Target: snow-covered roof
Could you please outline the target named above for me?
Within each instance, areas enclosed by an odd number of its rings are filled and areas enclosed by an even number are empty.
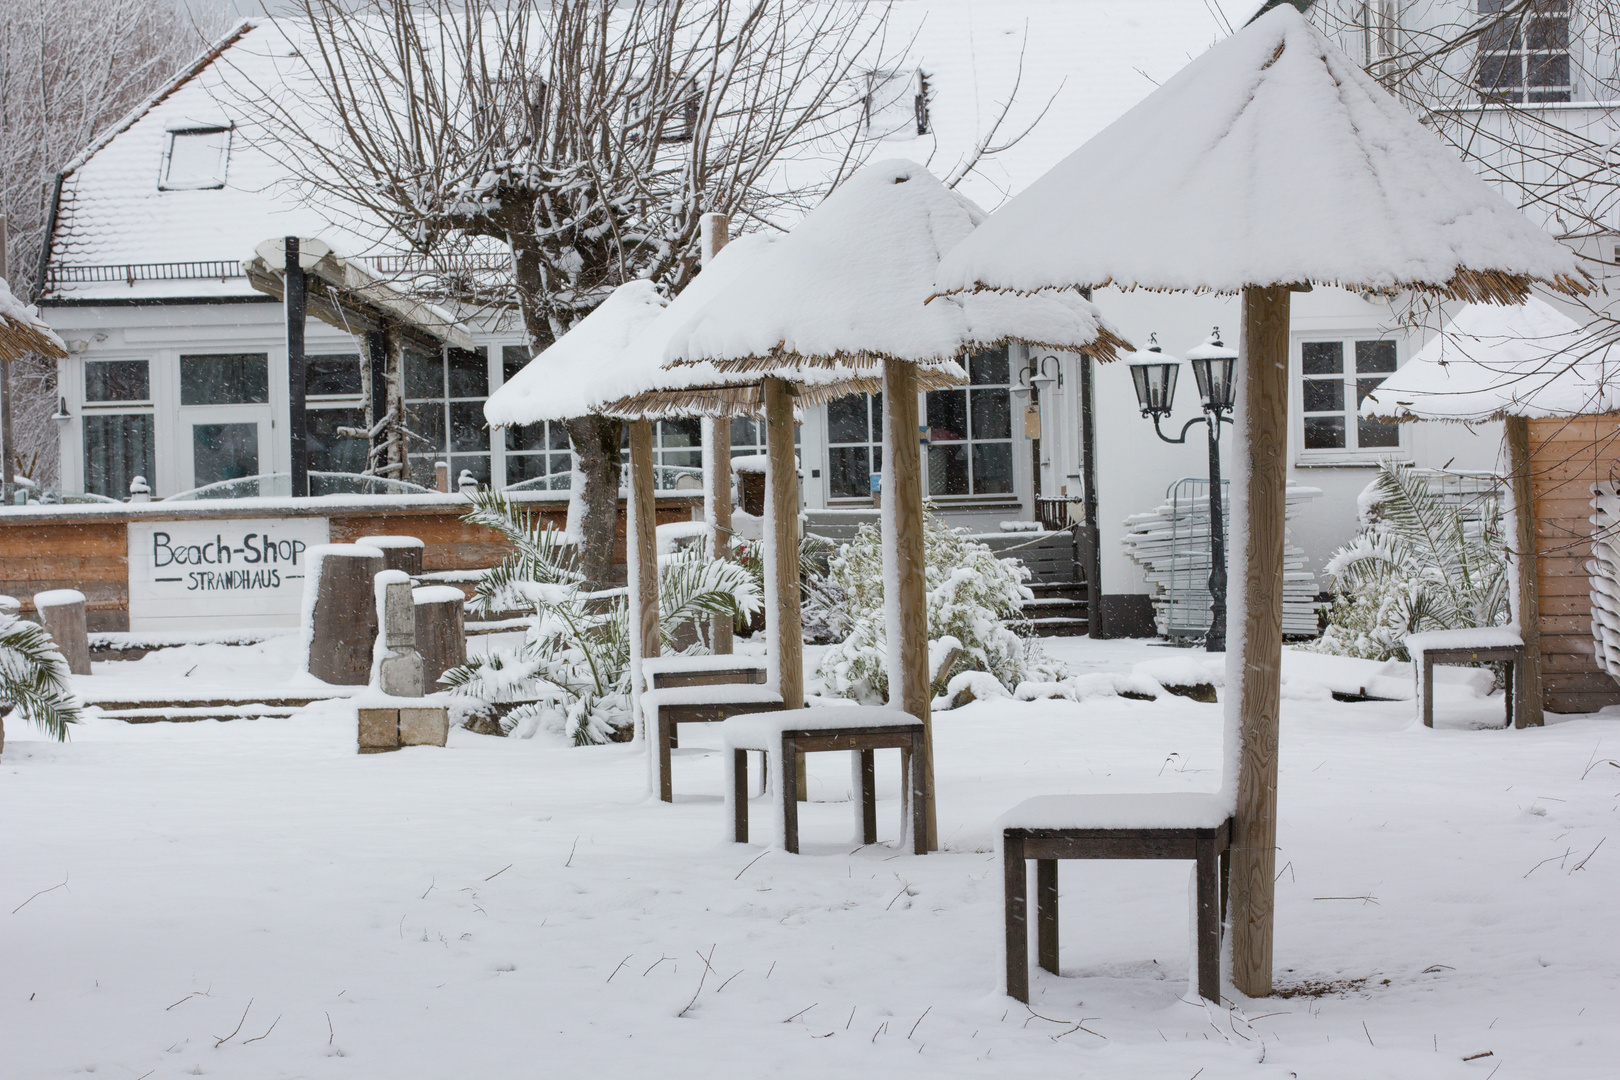
[[[1526,277],[1575,287],[1575,258],[1469,170],[1409,113],[1293,7],[1284,3],[1216,45],[995,213],[991,220],[945,259],[938,280],[942,290],[1024,290],[1105,285],[1232,293],[1248,286],[1312,282],[1382,290],[1418,287],[1472,300],[1512,300],[1524,295]]]
[[[97,142],[66,171],[50,256],[56,282],[52,298],[80,300],[254,295],[246,279],[217,272],[236,265],[265,235],[324,236],[342,250],[362,258],[382,253],[383,230],[306,201],[289,183],[285,168],[252,145],[256,120],[242,103],[256,94],[279,94],[289,107],[299,99],[287,86],[303,69],[294,55],[297,23],[260,18],[244,22]],[[998,0],[898,0],[889,11],[889,50],[905,50],[899,73],[928,75],[930,134],[919,136],[902,125],[885,133],[877,156],[905,155],[948,177],[983,138],[1000,145],[1041,117],[1031,136],[984,160],[959,190],[990,207],[1046,171],[1069,149],[1099,131],[1224,32],[1204,0]],[[160,179],[173,130],[217,126],[232,128],[222,187],[161,191]],[[994,137],[990,129],[1008,97],[1014,100]],[[837,162],[812,162],[819,176]],[[909,95],[896,103],[909,110]]]
[[[540,353],[486,401],[485,418],[492,426],[521,425],[594,413],[632,417],[670,415],[726,415],[756,411],[758,375],[722,372],[709,363],[669,368],[663,363],[670,338],[680,333],[691,316],[731,283],[757,273],[765,256],[778,241],[769,234],[750,234],[729,243],[673,302],[665,300],[650,281],[626,282],[554,344]],[[801,402],[878,387],[867,375],[841,367],[818,367],[777,373],[800,388]]]
[[[734,278],[669,338],[664,359],[673,364],[712,363],[722,371],[769,371],[834,364],[878,374],[883,358],[906,360],[966,380],[958,362],[974,351],[1013,341],[1109,356],[1124,342],[1105,324],[1095,306],[1075,293],[1010,296],[990,294],[942,298],[925,304],[942,255],[967,237],[984,218],[983,211],[913,161],[889,160],[865,166],[763,254],[748,274]]]
[[[48,358],[61,358],[68,354],[62,341],[40,317],[36,307],[22,303],[14,296],[5,280],[0,277],[0,356],[8,360],[16,360],[30,353],[37,353]]]
[[[1464,307],[1439,334],[1363,400],[1360,412],[1364,417],[1388,420],[1438,420],[1480,422],[1510,416],[1536,418],[1593,415],[1620,411],[1620,351],[1593,341],[1576,322],[1540,300],[1532,299],[1521,306],[1471,305]]]

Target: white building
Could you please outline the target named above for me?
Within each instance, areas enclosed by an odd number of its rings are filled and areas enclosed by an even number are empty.
[[[239,265],[266,238],[319,235],[344,254],[387,262],[386,249],[296,197],[279,165],[245,142],[230,85],[245,78],[272,89],[291,46],[275,23],[251,20],[97,142],[59,180],[39,295],[72,353],[60,366],[63,489],[122,497],[135,474],[147,476],[158,498],[220,479],[289,470],[286,357],[281,306],[251,289]],[[899,116],[879,110],[871,122],[877,157],[912,157],[946,177],[965,159],[1018,85],[1000,139],[1040,119],[1028,137],[984,162],[959,187],[990,210],[1104,127],[1228,30],[1204,0],[1007,0],[904,0],[894,9],[895,34],[915,32],[908,69],[875,78],[926,89],[925,111],[901,95]],[[1355,418],[1357,399],[1422,344],[1402,331],[1390,303],[1331,288],[1294,298],[1290,477],[1324,492],[1292,532],[1314,570],[1355,530],[1356,498],[1379,459],[1392,456],[1437,468],[1493,469],[1500,432],[1443,425],[1368,425]],[[974,386],[929,396],[925,482],[937,506],[953,521],[986,530],[1036,514],[1035,496],[1080,498],[1085,444],[1079,360],[1015,351],[974,364]],[[435,459],[499,486],[567,473],[566,439],[558,429],[489,434],[481,401],[528,358],[523,334],[513,322],[497,318],[472,326],[479,350],[409,359],[405,386],[414,428],[439,441],[412,459],[412,479],[430,483]],[[1202,428],[1194,428],[1187,445],[1165,445],[1139,414],[1125,364],[1093,365],[1096,490],[1100,539],[1097,629],[1110,634],[1146,630],[1148,611],[1141,569],[1122,555],[1123,519],[1159,505],[1176,479],[1206,474]],[[816,508],[870,507],[869,482],[880,437],[870,402],[855,397],[807,411],[801,436],[806,499]],[[354,338],[312,320],[309,326],[311,467],[346,471],[363,459],[363,443],[335,434],[360,419],[359,349]],[[1236,344],[1237,300],[1103,291],[1093,299],[1139,348],[1153,335],[1173,355],[1199,343],[1217,326]],[[666,466],[698,467],[696,421],[663,423],[659,451]],[[1390,30],[1357,34],[1353,24],[1341,39],[1352,55],[1376,60]],[[1197,414],[1190,384],[1179,395],[1169,432]],[[750,453],[758,441],[748,422],[735,424],[733,452]],[[1571,96],[1546,107],[1582,109],[1579,86],[1559,88]],[[1031,381],[1039,388],[1038,422],[1026,419]],[[1393,19],[1409,5],[1382,5]]]

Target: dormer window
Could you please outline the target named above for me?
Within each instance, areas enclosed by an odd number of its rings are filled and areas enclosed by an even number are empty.
[[[224,187],[231,142],[231,129],[227,127],[190,127],[168,131],[168,142],[161,170],[160,190],[190,190],[216,189]]]
[[[872,139],[907,138],[928,134],[931,129],[928,106],[931,90],[929,76],[919,70],[910,72],[882,71],[867,72],[863,77],[862,118],[865,136]]]

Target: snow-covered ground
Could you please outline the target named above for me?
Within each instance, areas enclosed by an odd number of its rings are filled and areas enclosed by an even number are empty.
[[[547,1077],[1101,1076],[1106,1077],[1585,1077],[1613,1075],[1620,1046],[1620,943],[1611,931],[1620,849],[1603,841],[1620,822],[1620,739],[1613,717],[1556,718],[1542,731],[1477,730],[1501,717],[1501,698],[1443,697],[1433,732],[1414,725],[1412,702],[1346,703],[1300,690],[1283,701],[1276,968],[1281,986],[1336,991],[1207,1007],[1189,997],[1186,863],[1063,863],[1063,977],[1034,971],[1032,1010],[997,992],[1002,890],[990,822],[1023,797],[1048,792],[1213,790],[1221,707],[1180,698],[979,702],[935,717],[941,853],[918,857],[896,851],[898,767],[880,753],[880,846],[856,846],[843,755],[812,757],[812,804],[801,815],[802,857],[726,841],[719,758],[702,731],[683,731],[673,807],[648,799],[639,748],[579,748],[453,732],[449,747],[358,757],[352,715],[327,702],[280,720],[134,725],[94,718],[60,746],[13,722],[0,766],[0,1076]],[[1171,652],[1141,643],[1054,641],[1051,651],[1082,672],[1122,671]]]

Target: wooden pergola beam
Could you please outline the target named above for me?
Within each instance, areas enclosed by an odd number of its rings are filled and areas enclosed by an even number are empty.
[[[642,679],[641,661],[661,655],[658,579],[652,421],[645,419],[628,421],[630,478],[629,483],[630,506],[627,522],[627,559],[631,649],[631,677],[634,715],[640,720],[639,698]],[[649,731],[644,734],[650,741],[656,739],[658,733]],[[651,760],[658,760],[655,749]]]
[[[761,381],[766,417],[768,484],[765,527],[772,540],[774,560],[768,560],[766,570],[774,590],[774,608],[766,617],[774,620],[775,659],[778,687],[787,710],[805,706],[803,678],[803,643],[799,563],[799,487],[794,443],[793,390],[785,380],[768,376]]]
[[[1514,727],[1544,726],[1544,697],[1541,646],[1541,620],[1538,579],[1538,555],[1536,543],[1529,427],[1529,419],[1522,417],[1507,417],[1504,421],[1504,436],[1508,453],[1509,477],[1513,506],[1513,530],[1514,572],[1516,576],[1517,607],[1511,614],[1517,622],[1524,647],[1523,675],[1515,684]]]

